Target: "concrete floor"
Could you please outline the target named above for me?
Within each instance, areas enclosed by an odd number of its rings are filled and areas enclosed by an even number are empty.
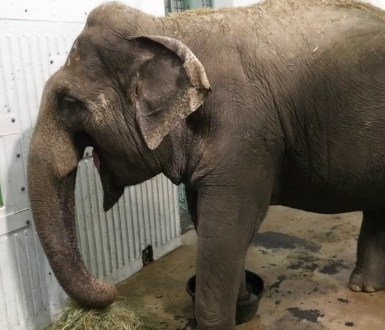
[[[280,207],[271,207],[267,218],[264,222],[249,249],[247,259],[247,268],[259,274],[265,280],[265,292],[261,300],[258,313],[254,320],[236,328],[242,330],[284,330],[313,330],[326,329],[385,330],[385,291],[369,294],[351,292],[347,287],[349,276],[355,264],[356,242],[361,221],[361,213],[355,213],[332,215],[321,215]],[[140,307],[144,314],[159,322],[155,329],[170,329],[185,330],[194,329],[193,307],[190,299],[185,290],[185,281],[195,273],[196,234],[191,230],[183,235],[183,246],[162,259],[148,265],[143,270],[126,281],[119,288],[120,294],[128,297],[131,303]]]

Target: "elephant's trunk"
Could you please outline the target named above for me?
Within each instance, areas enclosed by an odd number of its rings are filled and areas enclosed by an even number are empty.
[[[83,150],[75,147],[74,134],[64,130],[58,125],[54,109],[50,109],[50,103],[45,95],[43,102],[40,116],[31,142],[28,163],[28,180],[31,206],[36,229],[50,264],[59,282],[68,295],[84,307],[102,308],[108,306],[115,300],[117,293],[115,287],[98,280],[89,273],[84,264],[79,251],[76,237],[74,215],[74,190],[77,165]]]

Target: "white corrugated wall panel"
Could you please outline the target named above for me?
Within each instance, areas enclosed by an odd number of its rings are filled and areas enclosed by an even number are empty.
[[[30,21],[0,18],[0,129],[12,125],[12,135],[0,136],[0,180],[7,208],[0,209],[0,329],[38,329],[46,325],[62,308],[66,295],[58,284],[50,268],[32,224],[28,225],[28,220],[31,220],[26,190],[20,189],[27,184],[25,171],[29,142],[36,119],[41,94],[45,81],[63,63],[74,39],[83,27],[82,23],[70,22]],[[149,245],[153,246],[155,259],[180,246],[180,234],[177,198],[177,189],[164,176],[159,176],[141,185],[126,189],[118,204],[109,213],[104,213],[102,206],[102,191],[99,177],[91,160],[87,158],[79,166],[76,189],[76,207],[78,235],[82,255],[91,272],[99,278],[103,278],[115,283],[122,281],[142,267],[142,250]],[[158,1],[159,5],[163,9],[163,1]],[[15,2],[20,8],[20,0]]]
[[[110,279],[115,282],[121,281],[127,277],[127,273],[131,274],[142,267],[142,251],[150,244],[154,251],[154,257],[158,258],[176,247],[180,244],[180,233],[177,194],[177,188],[168,181],[164,176],[160,175],[138,186],[127,188],[124,194],[116,206],[109,213],[104,213],[102,206],[102,188],[98,173],[95,168],[91,157],[86,157],[80,164],[78,174],[75,193],[77,204],[76,210],[79,239],[83,258],[93,273],[99,277]]]

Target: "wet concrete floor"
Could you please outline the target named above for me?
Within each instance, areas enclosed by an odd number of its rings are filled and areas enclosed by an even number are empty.
[[[361,222],[361,212],[333,215],[319,215],[282,207],[271,207],[267,217],[256,235],[248,251],[246,268],[258,273],[265,280],[265,292],[261,300],[258,313],[253,320],[236,328],[242,330],[306,330],[330,329],[385,330],[385,291],[370,294],[351,292],[347,287],[348,280],[355,263],[356,243]],[[141,271],[123,283],[119,287],[120,294],[128,297],[132,304],[140,307],[144,314],[157,321],[156,329],[166,329],[185,330],[194,329],[193,307],[190,299],[185,290],[185,281],[195,273],[196,233],[183,221],[182,226],[186,232],[183,236],[183,246],[159,260],[148,265]]]

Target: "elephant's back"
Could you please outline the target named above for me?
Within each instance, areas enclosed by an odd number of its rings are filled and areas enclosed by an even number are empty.
[[[331,49],[342,41],[346,42],[355,35],[370,34],[370,29],[378,31],[385,31],[385,15],[383,11],[370,5],[347,0],[284,0],[268,0],[259,4],[247,7],[195,10],[166,16],[162,21],[163,34],[182,40],[187,46],[191,48],[209,71],[211,66],[216,73],[218,65],[228,67],[240,64],[247,67],[267,66],[272,63],[280,70],[280,66],[291,64],[288,60],[299,61],[307,61],[317,57],[322,53]]]

